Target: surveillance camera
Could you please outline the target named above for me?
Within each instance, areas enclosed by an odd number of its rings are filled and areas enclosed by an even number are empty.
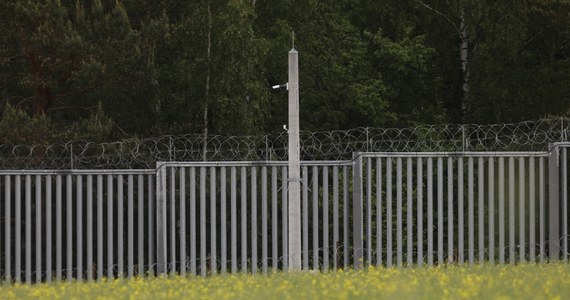
[[[288,83],[280,85],[276,85],[272,86],[272,89],[279,89],[285,87],[288,91]]]

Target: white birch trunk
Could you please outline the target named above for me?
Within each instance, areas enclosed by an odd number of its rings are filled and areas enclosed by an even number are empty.
[[[207,44],[207,54],[206,52],[207,64],[206,82],[205,91],[205,99],[203,121],[203,132],[204,136],[203,147],[203,160],[206,161],[207,159],[207,152],[208,130],[208,112],[210,88],[211,66],[211,43],[212,25],[213,21],[212,20],[211,5],[209,0],[207,5],[208,21]]]
[[[469,78],[470,74],[469,67],[469,46],[468,35],[465,22],[464,16],[464,12],[462,10],[460,17],[459,25],[460,43],[460,56],[461,78],[461,94],[460,98],[461,104],[460,103],[461,111],[461,122],[463,122],[468,108],[469,84]]]

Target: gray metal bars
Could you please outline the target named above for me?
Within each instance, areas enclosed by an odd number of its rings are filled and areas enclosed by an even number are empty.
[[[266,273],[277,269],[288,270],[288,170],[286,162],[216,162],[158,163],[156,170],[0,171],[0,276],[3,280],[22,282],[140,276],[153,273],[192,274],[202,275],[239,272]],[[568,260],[568,143],[551,144],[549,152],[359,153],[350,161],[317,161],[301,163],[301,232],[302,268],[320,270],[377,265],[395,266],[454,263],[513,263],[527,261]]]
[[[2,195],[0,206],[3,221],[2,240],[0,244],[0,269],[2,278],[19,282],[39,282],[55,280],[94,279],[140,275],[152,272],[155,259],[153,238],[154,226],[154,177],[154,170],[134,170],[130,171],[111,171],[31,172],[8,171],[0,172],[0,191]]]
[[[550,197],[549,216],[549,252],[551,259],[556,260],[568,261],[568,212],[568,148],[570,148],[570,143],[557,143],[555,144],[549,144],[549,193]]]
[[[555,181],[559,179],[558,169],[552,170],[553,158],[544,152],[487,153],[479,152],[449,153],[363,153],[355,157],[354,192],[354,237],[355,253],[354,264],[393,266],[456,263],[513,263],[521,261],[545,261],[549,252],[551,260],[557,258],[553,242],[562,239],[563,258],[567,260],[567,204],[566,149],[561,156],[562,199],[562,215],[557,207],[558,188]],[[556,232],[559,220],[553,220],[553,213],[561,216],[562,236]],[[551,189],[547,197],[545,184]],[[547,242],[551,244],[550,249],[546,249]],[[546,233],[551,235],[547,241]]]
[[[210,275],[219,273],[256,272],[266,273],[276,269],[288,270],[287,165],[283,162],[224,162],[214,163],[201,162],[197,163],[159,163],[158,191],[160,191],[158,205],[164,209],[163,218],[158,217],[157,244],[159,249],[157,259],[158,273]],[[348,205],[349,172],[353,162],[318,162],[302,163],[301,174],[301,200],[302,268],[324,270],[349,267],[348,255],[350,251],[347,239],[350,228],[348,209],[340,210]]]

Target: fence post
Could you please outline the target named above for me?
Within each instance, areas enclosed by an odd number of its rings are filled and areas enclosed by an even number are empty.
[[[301,181],[300,168],[300,149],[299,126],[299,85],[298,62],[298,53],[293,47],[288,54],[288,125],[289,123],[288,138],[288,200],[288,266],[290,271],[300,271],[302,267],[301,261],[302,257],[301,246],[301,192],[300,185]]]
[[[156,174],[156,200],[157,198],[156,207],[156,238],[157,246],[156,250],[157,256],[157,274],[166,275],[166,255],[167,251],[166,228],[167,230],[166,221],[166,215],[167,211],[166,206],[166,169],[163,163],[157,161]]]
[[[362,267],[363,249],[363,216],[362,205],[363,199],[362,188],[363,190],[362,181],[362,158],[360,153],[353,153],[353,203],[352,207],[353,213],[353,236],[354,258],[354,269],[359,269]]]
[[[560,249],[560,226],[559,219],[560,221],[559,202],[559,147],[555,143],[549,144],[549,196],[548,194],[549,202],[549,261],[555,261],[559,259]]]

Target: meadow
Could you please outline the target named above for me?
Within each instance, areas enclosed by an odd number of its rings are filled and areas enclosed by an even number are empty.
[[[570,299],[570,265],[559,263],[551,264],[525,264],[521,265],[460,267],[456,266],[425,268],[380,268],[372,267],[362,271],[342,270],[326,273],[315,272],[285,273],[278,272],[268,275],[249,275],[245,274],[217,276],[204,278],[191,276],[187,277],[116,279],[93,282],[66,282],[28,285],[24,284],[0,284],[0,299],[7,299],[253,299]]]

